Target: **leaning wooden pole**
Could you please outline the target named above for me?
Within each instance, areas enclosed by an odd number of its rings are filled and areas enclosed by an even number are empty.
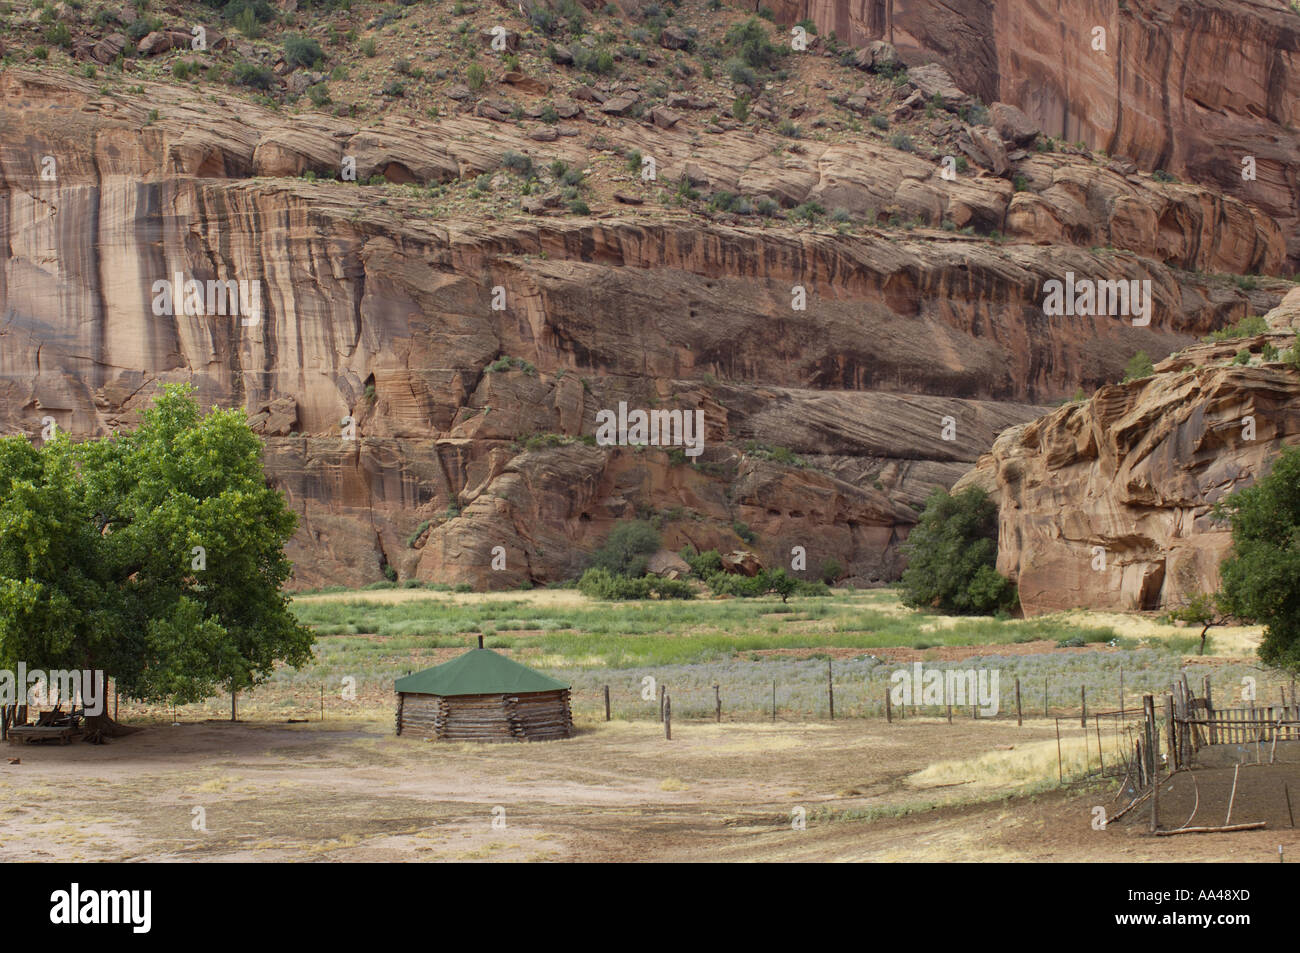
[[[1154,699],[1153,695],[1147,694],[1143,696],[1144,721],[1144,731],[1146,742],[1149,780],[1151,788],[1150,832],[1155,833],[1158,828],[1158,802],[1159,768],[1157,751],[1158,741],[1158,733],[1156,726]]]

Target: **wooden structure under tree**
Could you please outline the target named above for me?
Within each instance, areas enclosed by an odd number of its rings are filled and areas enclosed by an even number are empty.
[[[411,735],[429,740],[501,742],[563,739],[573,735],[569,686],[484,647],[480,635],[478,647],[449,662],[395,680],[397,694],[396,733],[400,736]]]

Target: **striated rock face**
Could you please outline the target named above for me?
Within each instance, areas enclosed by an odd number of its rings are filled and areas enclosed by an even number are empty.
[[[1027,615],[1075,607],[1149,609],[1178,605],[1193,593],[1218,590],[1218,565],[1231,543],[1228,528],[1210,519],[1211,505],[1265,473],[1280,447],[1300,443],[1300,374],[1278,360],[1264,361],[1259,355],[1266,343],[1282,349],[1291,345],[1300,326],[1300,287],[1266,316],[1271,331],[1257,337],[1193,346],[1157,365],[1154,377],[1101,388],[1090,400],[1066,406],[1039,420],[1008,429],[955,488],[978,484],[996,496],[1000,507],[999,570],[1017,582]],[[1256,354],[1246,367],[1228,363],[1241,348]]]
[[[856,148],[811,141],[778,158],[770,135],[728,131],[695,143],[677,126],[601,127],[610,149],[634,145],[660,157],[660,176],[674,183],[686,170],[721,187],[779,199],[990,223],[1013,238],[1002,244],[935,229],[845,236],[830,228],[764,227],[627,207],[587,217],[434,212],[422,185],[498,171],[506,150],[526,152],[538,163],[582,161],[590,143],[570,136],[538,144],[528,126],[466,115],[440,122],[392,121],[368,128],[317,114],[290,115],[154,83],[138,98],[99,96],[94,85],[58,75],[0,72],[0,233],[8,250],[0,276],[0,426],[36,438],[47,415],[78,437],[130,427],[162,382],[194,380],[202,403],[243,407],[266,440],[266,470],[302,517],[291,551],[299,585],[361,584],[385,573],[496,587],[564,579],[619,519],[658,515],[667,546],[752,550],[766,565],[787,565],[791,546],[805,546],[810,570],[833,559],[859,584],[896,576],[898,548],[928,490],[955,481],[1004,428],[1039,417],[1045,403],[1112,379],[1137,348],[1160,357],[1268,300],[1196,272],[1264,270],[1282,260],[1281,236],[1262,214],[1207,190],[1118,173],[1076,155],[1027,159],[1027,192],[987,173],[943,183],[935,164],[867,142]],[[1043,317],[1041,286],[1065,272],[1153,280],[1154,316],[1146,328],[1105,317]],[[696,460],[658,448],[592,447],[597,414],[620,405],[704,412],[706,449]],[[259,318],[153,313],[153,284],[179,273],[199,280],[255,282],[263,302]],[[357,178],[421,183],[410,191],[299,179],[336,170],[343,154],[355,157]],[[43,156],[56,158],[55,179],[40,177]],[[791,307],[798,286],[807,308]]]
[[[1133,159],[1144,170],[1161,170],[1219,189],[1267,212],[1283,227],[1292,271],[1300,266],[1300,16],[1285,3],[1248,0],[1018,0],[893,0],[893,40],[908,66],[937,61],[946,66],[960,87],[988,103],[1003,101],[1022,109],[1046,134]],[[824,34],[834,30],[840,41],[860,46],[888,35],[887,0],[774,0],[770,5],[784,25],[810,16]],[[1255,178],[1243,178],[1244,158],[1253,156]],[[1105,30],[1105,50],[1094,49],[1096,27]]]

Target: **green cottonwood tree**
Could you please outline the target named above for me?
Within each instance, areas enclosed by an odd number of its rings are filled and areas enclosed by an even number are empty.
[[[1253,485],[1227,497],[1216,506],[1216,515],[1229,521],[1234,545],[1220,568],[1222,589],[1218,604],[1222,612],[1263,623],[1265,633],[1257,654],[1265,664],[1300,671],[1300,448],[1291,447],[1276,458],[1269,473]]]
[[[902,600],[906,605],[959,614],[990,614],[1013,607],[1018,600],[1014,584],[996,572],[998,520],[998,508],[980,488],[970,487],[955,496],[936,488],[928,498],[924,512],[902,547],[909,563],[902,576]]]
[[[61,434],[37,449],[22,437],[0,438],[0,665],[104,670],[128,697],[189,703],[211,695],[218,688],[236,692],[268,678],[279,660],[297,666],[310,659],[314,635],[292,617],[282,587],[292,569],[282,550],[297,524],[280,493],[267,486],[260,459],[261,444],[238,409],[201,414],[188,385],[166,386],[136,431],[76,444]]]

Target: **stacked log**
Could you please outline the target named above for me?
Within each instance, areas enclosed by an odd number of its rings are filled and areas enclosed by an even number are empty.
[[[462,695],[448,697],[410,693],[400,693],[397,715],[398,735],[409,734],[428,740],[492,742],[550,740],[571,737],[572,729],[569,690],[518,694]]]
[[[521,694],[513,697],[516,735],[524,740],[550,740],[570,737],[572,732],[572,721],[569,690]]]

